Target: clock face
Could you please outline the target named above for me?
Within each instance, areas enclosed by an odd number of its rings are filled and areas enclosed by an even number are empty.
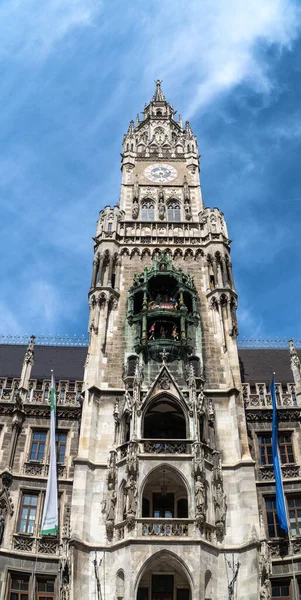
[[[144,176],[151,181],[156,182],[164,183],[165,182],[169,182],[173,180],[177,177],[177,170],[173,167],[167,164],[153,164],[144,169]]]

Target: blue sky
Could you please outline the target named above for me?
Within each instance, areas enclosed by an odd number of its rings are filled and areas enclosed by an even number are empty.
[[[1,261],[0,331],[5,334],[87,334],[87,294],[90,282],[93,249],[92,242],[99,210],[105,205],[118,203],[120,180],[120,154],[122,137],[129,123],[152,97],[155,78],[163,79],[163,92],[184,119],[189,118],[199,141],[204,205],[219,207],[225,214],[232,243],[232,259],[239,300],[240,336],[301,339],[300,300],[301,291],[300,258],[301,177],[300,158],[301,128],[301,4],[292,0],[189,0],[153,0],[149,2],[116,0],[26,0],[2,0],[0,7],[1,38],[0,143]]]

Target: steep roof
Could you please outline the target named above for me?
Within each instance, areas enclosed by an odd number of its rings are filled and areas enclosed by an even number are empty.
[[[50,378],[50,369],[54,369],[55,379],[83,380],[84,368],[87,352],[87,347],[60,346],[48,346],[36,345],[34,352],[34,363],[31,378]],[[275,349],[257,348],[255,349],[239,349],[239,356],[242,380],[251,384],[256,383],[269,383],[272,377],[272,373],[276,371],[276,381],[285,383],[294,381],[290,367],[290,357],[288,349]],[[16,378],[20,377],[22,365],[27,345],[0,344],[0,377],[7,377]],[[299,356],[301,360],[301,351],[298,351]]]
[[[279,383],[293,382],[293,377],[290,365],[290,355],[288,349],[278,349],[257,348],[253,349],[239,349],[238,351],[240,363],[242,382],[251,383],[270,383],[271,381],[273,372],[275,372],[275,380]],[[299,358],[301,359],[301,351],[298,351]]]
[[[37,379],[50,378],[50,372],[52,368],[56,379],[83,380],[84,370],[84,365],[87,353],[87,347],[57,346],[48,346],[36,345],[34,351],[34,364],[30,378]],[[17,378],[20,377],[23,361],[27,346],[23,345],[4,344],[0,346],[0,376],[5,377]]]

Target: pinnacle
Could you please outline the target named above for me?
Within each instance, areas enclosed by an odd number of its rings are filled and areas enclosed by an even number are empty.
[[[159,79],[155,81],[156,87],[156,89],[152,99],[154,102],[161,101],[165,101],[165,97],[163,94],[161,87],[162,80],[159,80]]]

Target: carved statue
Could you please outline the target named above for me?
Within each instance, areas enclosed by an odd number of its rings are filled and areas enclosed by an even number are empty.
[[[110,521],[114,523],[115,517],[115,507],[117,499],[116,493],[115,491],[112,483],[109,483],[108,488],[106,507],[106,522]]]
[[[216,218],[215,215],[212,214],[210,217],[211,230],[214,234],[215,232],[216,234],[217,228]]]
[[[194,476],[196,477],[202,474],[204,469],[204,451],[203,447],[201,443],[195,443],[194,445],[193,443],[194,459]]]
[[[197,410],[200,421],[200,440],[211,447],[215,448],[215,413],[213,404],[212,399],[208,398],[204,396],[203,392],[199,392],[197,400]]]
[[[198,475],[196,479],[195,486],[195,491],[196,511],[196,515],[197,517],[205,514],[206,498],[206,491],[204,483],[203,483],[200,475]]]
[[[4,533],[5,523],[5,518],[3,514],[3,510],[1,508],[0,513],[0,545],[2,542]]]
[[[226,500],[226,496],[223,491],[222,484],[218,481],[213,498],[215,513],[215,518],[216,524],[221,523],[225,524],[226,513],[227,507]]]
[[[163,220],[165,216],[165,206],[163,202],[160,202],[158,206],[158,212],[160,221],[161,220]]]
[[[133,474],[137,474],[138,470],[137,448],[137,444],[134,442],[130,442],[128,446],[126,463],[127,461],[127,472],[133,475]]]
[[[259,595],[260,600],[270,600],[271,597],[270,584],[268,579],[266,579],[262,585],[260,589],[260,597]]]
[[[132,217],[133,219],[137,219],[139,214],[139,205],[137,200],[133,200],[132,213]]]
[[[137,495],[138,495],[136,482],[133,476],[131,475],[129,480],[127,484],[126,485],[126,512],[127,516],[130,515],[134,515],[136,514],[137,506]]]
[[[184,207],[185,213],[185,217],[188,219],[190,219],[192,215],[191,214],[191,208],[190,204],[188,200],[186,200],[185,203]]]

